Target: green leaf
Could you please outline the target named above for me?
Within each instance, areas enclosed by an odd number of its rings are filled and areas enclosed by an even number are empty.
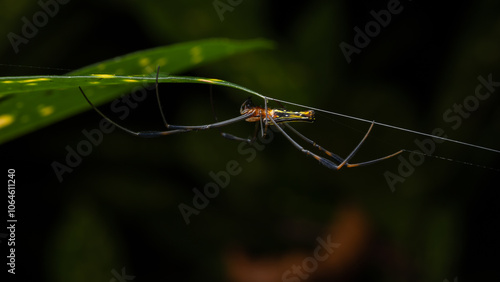
[[[142,87],[150,83],[154,83],[156,67],[160,65],[162,73],[178,73],[205,63],[251,50],[269,48],[273,45],[267,40],[253,40],[239,41],[223,39],[210,39],[205,40],[178,44],[140,51],[90,65],[69,73],[64,76],[40,76],[0,77],[0,144],[22,135],[77,114],[90,108],[77,88],[81,86],[89,97],[93,97],[93,101],[97,104],[109,101],[124,93],[128,92],[135,87]],[[161,75],[159,82],[176,83],[209,83],[238,88],[252,93],[252,91],[231,83],[220,80]]]

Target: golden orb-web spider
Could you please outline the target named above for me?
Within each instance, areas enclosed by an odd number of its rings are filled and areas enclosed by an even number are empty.
[[[244,120],[248,122],[257,122],[254,137],[251,139],[238,137],[227,133],[221,132],[222,136],[228,139],[253,143],[258,130],[259,123],[263,135],[265,135],[269,125],[274,126],[290,141],[295,148],[307,155],[317,160],[323,165],[330,169],[340,170],[343,167],[354,167],[372,164],[396,156],[405,150],[398,151],[390,155],[376,159],[354,164],[349,163],[368,136],[376,122],[373,121],[365,135],[359,143],[347,157],[343,158],[325,149],[293,128],[289,123],[294,122],[314,122],[315,118],[315,114],[314,110],[302,111],[291,111],[284,109],[275,109],[267,107],[267,98],[264,98],[265,106],[264,108],[254,105],[250,97],[243,103],[240,109],[240,116],[219,122],[215,116],[216,123],[192,126],[172,125],[167,122],[161,106],[158,88],[158,84],[159,67],[156,76],[156,93],[161,115],[167,130],[165,131],[133,131],[120,125],[113,121],[101,112],[88,98],[80,86],[79,89],[87,101],[96,112],[109,122],[124,131],[136,136],[150,138],[174,134],[184,132],[204,130],[218,128]],[[291,137],[282,127],[286,127],[300,138],[333,159],[332,160],[318,155],[304,148]]]

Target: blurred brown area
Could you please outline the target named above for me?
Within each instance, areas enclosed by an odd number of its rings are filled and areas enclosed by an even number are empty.
[[[306,271],[302,271],[311,280],[317,280],[321,278],[335,279],[355,267],[361,261],[363,261],[363,254],[366,250],[368,241],[370,237],[369,224],[366,217],[360,209],[355,207],[342,207],[333,221],[325,234],[321,234],[319,238],[333,238],[332,242],[341,242],[339,249],[335,248],[334,254],[330,254],[320,245],[316,246],[311,252],[306,252],[298,250],[287,250],[290,251],[277,257],[273,257],[253,258],[240,249],[229,250],[225,258],[229,280],[240,282],[260,281],[265,282],[282,281],[283,274],[294,265],[301,267],[307,258],[315,258],[315,249],[319,247],[327,258],[321,261],[317,261],[318,267],[310,276]]]
[[[340,242],[333,253],[329,253],[321,244],[317,242],[315,248],[308,251],[291,249],[284,253],[277,255],[265,255],[257,257],[250,255],[241,247],[232,248],[225,254],[225,264],[229,281],[242,282],[250,282],[259,281],[263,282],[286,281],[350,281],[354,278],[360,278],[359,274],[365,268],[376,266],[377,268],[391,273],[390,277],[395,280],[415,280],[415,265],[392,245],[382,239],[380,235],[376,233],[370,225],[369,215],[365,214],[360,206],[340,206],[326,232],[316,239],[325,242],[325,238],[332,238],[332,242]],[[318,249],[323,252],[325,259],[317,259],[319,253]],[[313,259],[317,263],[311,263]]]

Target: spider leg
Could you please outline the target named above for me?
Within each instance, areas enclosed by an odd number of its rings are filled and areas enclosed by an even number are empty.
[[[155,89],[157,98],[157,101],[161,115],[163,121],[166,127],[168,128],[169,126],[167,122],[163,111],[162,104],[160,100],[160,97],[158,89],[159,89],[159,85],[158,81],[160,66],[158,66],[157,69],[155,85]]]
[[[225,139],[233,140],[241,142],[245,142],[249,144],[253,144],[255,141],[256,140],[258,131],[259,125],[257,122],[256,124],[253,136],[252,138],[244,138],[240,137],[224,132],[220,132],[222,137],[227,138]]]
[[[160,135],[168,135],[174,133],[184,132],[196,130],[204,130],[213,127],[218,127],[214,125],[216,124],[197,126],[186,126],[172,125],[167,122],[164,113],[160,99],[159,90],[159,81],[158,83],[160,66],[157,67],[157,68],[155,84],[155,88],[157,99],[158,104],[162,119],[167,129],[172,129],[168,131],[153,131],[147,134],[153,134],[153,136],[145,136],[148,137],[154,137],[155,132]]]
[[[256,123],[255,132],[252,138],[244,138],[236,136],[235,135],[224,132],[218,128],[221,135],[223,137],[227,139],[241,142],[245,142],[249,144],[252,144],[255,140],[257,135],[258,125]],[[218,119],[216,114],[215,107],[213,100],[212,84],[211,86],[210,84],[210,99],[212,110],[214,117],[215,121],[218,122]]]
[[[79,87],[81,92],[87,101],[92,107],[96,112],[109,122],[119,128],[128,133],[136,136],[149,138],[162,136],[169,135],[177,133],[193,131],[204,130],[221,127],[224,126],[241,121],[249,117],[253,113],[247,113],[249,114],[239,116],[234,118],[210,124],[195,126],[168,125],[166,126],[171,130],[161,131],[133,131],[118,124],[110,119],[105,115],[96,107],[92,103],[85,94],[81,87]]]
[[[287,123],[285,123],[285,126],[292,131],[298,136],[302,139],[310,144],[314,147],[323,152],[327,155],[334,159],[336,161],[340,163],[341,163],[345,160],[344,159],[337,155],[329,151],[322,147],[314,141],[310,139],[303,135],[290,125]]]
[[[350,168],[352,167],[356,167],[368,165],[382,161],[388,159],[397,155],[403,152],[404,152],[404,150],[400,150],[394,153],[377,159],[364,162],[360,163],[352,164],[346,164],[346,167]]]
[[[343,166],[350,167],[355,167],[367,165],[375,163],[395,156],[403,152],[405,150],[401,150],[389,155],[376,159],[360,163],[353,164],[347,163],[354,155],[359,149],[373,128],[374,122],[373,122],[363,138],[353,151],[350,154],[346,159],[343,159],[337,155],[325,149],[319,145],[315,142],[308,138],[303,135],[291,126],[289,124],[285,123],[286,126],[302,139],[334,159],[341,164],[336,168],[339,169]]]
[[[327,159],[317,155],[308,150],[305,149],[289,136],[276,122],[271,116],[268,117],[271,122],[292,144],[295,147],[300,151],[307,155],[312,157],[317,160],[323,165],[330,169],[334,169],[336,170],[340,169],[340,167],[330,160]]]

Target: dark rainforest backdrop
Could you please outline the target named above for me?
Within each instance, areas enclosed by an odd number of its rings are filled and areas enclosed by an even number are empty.
[[[6,176],[8,167],[16,169],[16,278],[40,281],[431,281],[493,281],[498,278],[498,171],[409,153],[370,166],[332,171],[295,149],[282,135],[275,133],[251,146],[221,138],[217,130],[174,135],[153,139],[141,139],[117,130],[103,135],[102,141],[69,172],[59,181],[52,167],[53,162],[65,163],[68,153],[89,137],[82,134],[99,128],[100,117],[90,109],[86,112],[0,145],[2,172]],[[276,48],[237,55],[180,74],[225,79],[268,96],[428,133],[434,132],[469,143],[500,149],[500,104],[498,87],[500,80],[500,3],[496,1],[299,1],[128,1],[51,1],[59,6],[28,42],[12,45],[8,33],[22,34],[23,25],[50,1],[2,1],[1,17],[0,66],[1,75],[61,74],[115,56],[158,46],[215,37],[235,39],[269,38]],[[403,149],[427,151],[442,157],[499,169],[500,154],[448,142],[436,142],[428,138],[376,125],[367,141],[355,157],[354,162],[369,160]],[[213,122],[208,85],[160,84],[164,107],[171,123],[188,125]],[[295,128],[331,151],[345,157],[363,136],[370,124],[324,114],[313,124],[296,124]],[[138,131],[164,128],[152,90],[147,99],[139,104],[121,124]],[[237,116],[246,93],[221,87],[213,87],[214,103],[219,119]],[[253,134],[253,124],[239,123],[223,130],[242,136]],[[2,271],[7,274],[7,229],[1,230]],[[107,104],[100,108],[119,121]]]

